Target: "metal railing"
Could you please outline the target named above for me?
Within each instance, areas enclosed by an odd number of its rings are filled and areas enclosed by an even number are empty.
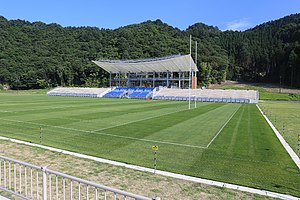
[[[40,199],[44,200],[49,199],[64,199],[62,200],[71,199],[96,199],[94,200],[103,199],[115,199],[113,200],[122,199],[151,200],[158,200],[161,198],[149,198],[106,186],[72,176],[49,169],[46,167],[41,167],[37,166],[13,159],[2,156],[0,156],[0,190],[4,191],[17,196],[23,199],[34,199],[38,200]]]

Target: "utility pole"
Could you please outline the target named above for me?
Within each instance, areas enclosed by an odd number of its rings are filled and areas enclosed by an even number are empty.
[[[281,83],[282,85],[281,80],[281,74],[280,76],[280,88],[279,93],[281,93],[281,87],[282,89]]]

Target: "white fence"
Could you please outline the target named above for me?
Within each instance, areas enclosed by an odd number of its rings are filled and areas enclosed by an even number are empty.
[[[0,156],[0,190],[4,191],[17,196],[23,199],[33,199],[37,200],[40,199],[44,200],[49,199],[63,200],[70,199],[96,199],[94,200],[103,199],[105,200],[110,199],[118,200],[117,199],[156,200],[161,198],[150,198],[134,194],[116,189],[92,182],[65,174],[51,170],[46,167],[41,167],[33,165],[20,161],[2,156]]]

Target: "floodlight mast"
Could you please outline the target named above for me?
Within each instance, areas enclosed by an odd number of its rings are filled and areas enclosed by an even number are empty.
[[[192,37],[190,34],[190,63],[189,78],[189,109],[191,109],[191,71],[192,59],[191,55],[192,57],[191,52],[192,41]]]

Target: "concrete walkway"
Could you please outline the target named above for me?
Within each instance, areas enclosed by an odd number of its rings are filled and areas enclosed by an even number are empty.
[[[0,200],[11,200],[11,199],[0,194]]]
[[[263,190],[253,188],[237,185],[216,181],[189,176],[165,171],[157,170],[156,169],[156,174],[184,180],[191,181],[199,183],[231,189],[247,192],[261,195],[268,196],[281,199],[296,200],[300,200],[300,198],[294,196]],[[88,159],[99,162],[104,163],[120,166],[140,171],[153,173],[154,171],[153,169],[124,163],[105,159],[78,153],[64,150],[37,144],[27,142],[0,136],[0,139],[9,141],[30,146],[37,147],[52,151],[61,153],[78,157]]]

